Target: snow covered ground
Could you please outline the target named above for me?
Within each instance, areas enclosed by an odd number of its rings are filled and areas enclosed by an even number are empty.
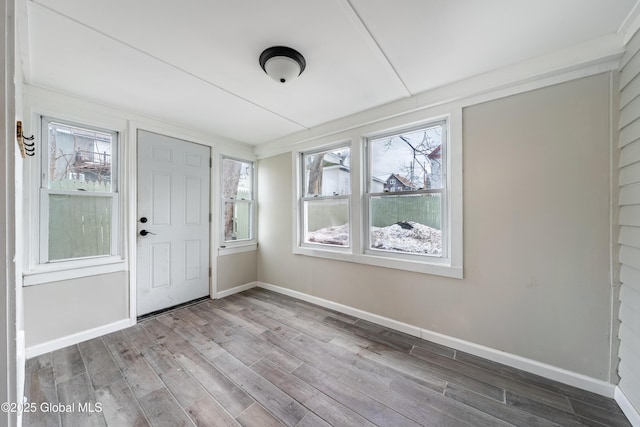
[[[385,227],[372,227],[371,234],[371,242],[372,248],[410,253],[434,255],[438,256],[441,255],[442,248],[441,231],[415,222],[410,221],[395,224]],[[308,242],[348,246],[348,224],[345,225],[329,227],[308,233]]]

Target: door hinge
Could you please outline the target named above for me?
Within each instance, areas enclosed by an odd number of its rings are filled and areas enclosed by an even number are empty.
[[[212,269],[210,266],[208,270],[209,274],[209,277],[212,277]]]
[[[212,157],[210,157],[210,168],[212,168]]]
[[[212,213],[209,213],[209,221],[211,224],[212,220]]]

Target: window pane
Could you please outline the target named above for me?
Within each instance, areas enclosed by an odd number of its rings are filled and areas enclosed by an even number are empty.
[[[370,248],[374,249],[405,253],[424,254],[434,256],[442,256],[442,235],[441,231],[442,203],[441,194],[413,194],[409,195],[398,195],[372,196],[370,202]]]
[[[114,144],[112,133],[82,128],[54,122],[48,122],[48,154],[47,187],[53,189],[77,190],[107,192],[112,192],[112,151]]]
[[[321,196],[350,195],[350,149],[347,147],[340,148],[317,153],[303,155],[304,175],[304,186],[303,193],[305,197]]]
[[[243,199],[248,200],[252,199],[252,181],[253,163],[226,158],[224,158],[223,161],[222,182],[223,186],[223,197],[227,199]]]
[[[438,189],[443,188],[442,162],[443,158],[442,147],[443,124],[439,124],[413,131],[369,140],[371,160],[370,185],[369,193],[408,191],[422,189]]]
[[[225,202],[225,208],[224,212],[225,218],[225,235],[224,240],[227,241],[251,239],[251,202],[247,201],[235,201],[233,202]]]
[[[49,195],[49,260],[56,260],[107,255],[111,254],[112,197],[75,196],[65,195]]]
[[[309,243],[315,243],[344,246],[349,246],[349,199],[343,198],[334,199],[308,200],[304,201],[304,222],[305,226],[304,235],[304,242]]]

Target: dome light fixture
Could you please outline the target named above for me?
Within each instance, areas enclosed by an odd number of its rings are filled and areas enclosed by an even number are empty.
[[[284,46],[274,46],[264,50],[259,57],[259,62],[262,69],[274,80],[280,83],[285,83],[298,77],[304,70],[306,66],[306,62],[303,56],[297,50]]]

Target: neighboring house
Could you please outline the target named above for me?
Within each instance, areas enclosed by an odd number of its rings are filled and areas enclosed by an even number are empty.
[[[66,129],[58,128],[56,135],[56,152],[49,154],[54,157],[56,166],[55,165],[56,176],[51,178],[56,181],[71,179],[80,181],[95,182],[110,181],[111,167],[111,141],[101,141],[96,135],[79,135],[76,131],[67,133]]]
[[[427,156],[430,162],[431,168],[431,172],[428,178],[429,180],[427,188],[442,188],[442,147],[443,146],[439,145]]]
[[[341,195],[350,194],[350,166],[349,162],[339,155],[329,152],[324,155],[322,174],[322,189],[321,196],[326,196]],[[373,178],[372,184],[372,192],[384,192],[385,181],[377,178]],[[306,182],[308,182],[308,176],[309,172],[307,169],[307,178]]]
[[[74,154],[75,161],[72,167],[72,176],[76,179],[90,181],[110,181],[111,161],[111,156],[107,150],[97,151],[100,148],[95,148],[88,150],[77,150]]]
[[[330,196],[335,195],[334,192],[341,195],[350,193],[350,171],[349,167],[342,165],[333,165],[323,167],[322,184],[322,196]]]
[[[333,196],[335,191],[339,195],[350,194],[350,168],[341,163],[339,164],[332,164],[323,167],[322,182],[322,196]],[[372,193],[387,191],[385,188],[386,182],[377,178],[373,178],[371,185],[372,185]],[[328,154],[325,157],[325,165],[330,158]]]
[[[398,174],[394,173],[387,178],[384,184],[384,192],[390,192],[407,191],[416,190],[415,186],[406,178]]]

